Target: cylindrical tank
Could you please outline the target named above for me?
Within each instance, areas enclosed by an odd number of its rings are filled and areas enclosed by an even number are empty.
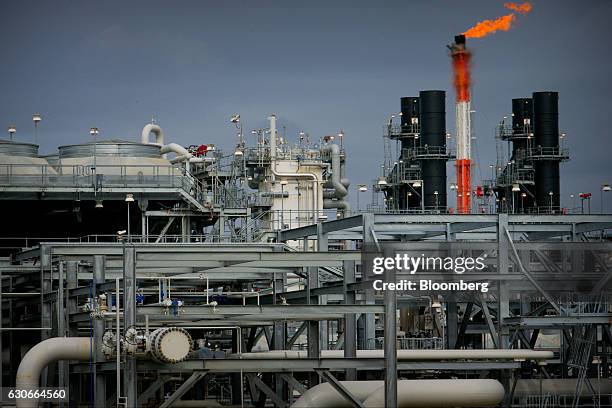
[[[55,171],[44,158],[38,157],[38,145],[34,144],[4,140],[0,140],[0,175],[5,176],[23,176],[32,175],[40,176],[44,175],[55,174]]]
[[[558,104],[558,92],[537,92],[533,93],[534,144],[536,149],[534,153],[538,154],[538,149],[551,150],[559,147]],[[546,160],[539,159],[535,163],[536,204],[542,209],[550,208],[555,211],[560,205],[560,194],[559,161],[554,158]]]
[[[59,164],[62,174],[81,174],[86,173],[95,165],[97,174],[114,175],[171,175],[175,173],[169,161],[161,157],[159,145],[138,143],[118,140],[102,140],[95,143],[91,142],[83,144],[59,146]]]
[[[445,108],[445,91],[437,90],[420,91],[420,144],[421,148],[427,147],[434,148],[445,147],[446,143]],[[447,201],[446,190],[446,160],[441,158],[430,159],[422,160],[421,169],[423,182],[424,196],[424,204],[427,209],[435,208],[442,209],[446,208]]]
[[[533,92],[534,131],[535,145],[545,147],[559,147],[558,105],[558,92]]]

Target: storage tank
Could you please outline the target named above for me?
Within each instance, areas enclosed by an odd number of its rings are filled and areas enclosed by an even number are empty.
[[[0,140],[0,175],[6,176],[11,175],[34,175],[55,174],[55,170],[49,165],[48,161],[38,156],[38,145],[34,144],[4,140]]]
[[[58,170],[63,174],[89,174],[94,166],[98,175],[136,176],[141,175],[147,176],[168,175],[180,175],[181,171],[171,165],[169,160],[162,158],[159,145],[148,144],[119,140],[104,140],[82,144],[59,146]]]

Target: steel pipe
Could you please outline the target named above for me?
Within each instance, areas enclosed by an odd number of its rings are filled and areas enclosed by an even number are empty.
[[[489,379],[453,379],[451,380],[403,380],[397,382],[397,407],[484,407],[497,406],[502,400],[504,396],[504,388],[498,381]],[[323,383],[309,389],[293,404],[291,408],[306,408],[315,407],[319,408],[332,407],[336,408],[347,407],[352,407],[351,403],[346,399],[328,383]],[[340,383],[367,408],[384,407],[384,381],[341,381]]]
[[[552,351],[541,351],[514,349],[499,350],[495,349],[474,349],[470,350],[397,350],[397,360],[413,360],[418,361],[429,360],[512,360],[519,361],[552,359],[554,355]],[[244,359],[304,359],[308,358],[306,351],[273,350],[273,351],[243,353],[233,355],[237,358]],[[384,354],[383,350],[357,350],[357,358],[367,359],[370,358],[384,358]],[[321,353],[321,358],[344,358],[344,354],[342,350],[323,350]]]
[[[43,341],[37,344],[28,351],[22,359],[17,371],[15,388],[21,390],[37,390],[39,387],[40,376],[43,369],[52,362],[59,360],[76,360],[83,361],[90,360],[91,356],[91,339],[87,337],[55,337]],[[16,408],[34,408],[38,406],[38,399],[32,398],[25,399],[16,399]]]

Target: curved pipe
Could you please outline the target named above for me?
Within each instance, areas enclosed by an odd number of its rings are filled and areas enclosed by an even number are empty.
[[[316,175],[312,173],[289,173],[277,172],[272,164],[270,168],[273,175],[277,177],[300,178],[307,178],[312,180],[313,190],[313,206],[312,210],[313,214],[313,222],[318,222],[317,215],[317,209],[319,200],[318,195],[319,197],[318,187],[319,181]]]
[[[324,184],[324,187],[333,189],[334,191],[330,193],[324,192],[324,198],[328,199],[324,201],[324,208],[337,208],[349,211],[351,207],[345,199],[348,194],[347,188],[350,183],[349,183],[348,179],[341,178],[342,168],[340,158],[340,147],[335,144],[329,144],[322,146],[321,153],[327,153],[331,155],[331,180],[327,180]],[[332,198],[336,198],[338,202],[333,202]]]
[[[28,351],[22,359],[17,371],[16,380],[16,389],[37,389],[39,386],[39,381],[42,370],[50,363],[59,360],[76,360],[85,361],[90,359],[91,353],[91,339],[86,337],[55,337],[43,341],[37,344]],[[38,406],[38,399],[16,399],[16,404],[17,408],[33,408]]]
[[[451,380],[406,380],[398,381],[398,393],[397,397],[398,407],[486,407],[497,406],[502,400],[504,396],[504,388],[498,381],[489,379],[453,379]],[[291,408],[330,407],[349,407],[353,406],[328,383],[323,383],[309,389],[293,404]],[[368,408],[381,407],[385,405],[384,392],[384,381],[341,381],[341,384]]]
[[[516,349],[507,349],[503,350],[491,349],[471,349],[467,350],[397,350],[397,360],[404,360],[505,360],[539,360],[552,359],[554,355],[552,351],[540,351]],[[236,354],[235,357],[242,359],[306,359],[308,356],[306,351],[290,351],[280,350],[278,351],[255,352]],[[384,358],[384,350],[357,350],[356,358]],[[344,350],[321,350],[321,358],[344,358]]]
[[[163,131],[159,125],[150,123],[144,126],[141,133],[141,143],[146,144],[150,144],[149,137],[151,133],[155,134],[156,138],[155,143],[161,146],[164,144],[164,135]]]
[[[161,147],[160,153],[163,155],[172,152],[176,154],[176,157],[171,160],[171,163],[178,163],[192,160],[193,155],[187,151],[187,149],[180,145],[176,143],[169,143]]]

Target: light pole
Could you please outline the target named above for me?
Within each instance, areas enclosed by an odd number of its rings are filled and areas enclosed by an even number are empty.
[[[570,196],[572,203],[571,211],[573,214],[576,210],[575,201],[575,196],[574,194],[570,194]]]
[[[524,191],[522,194],[521,192],[521,213],[524,213],[524,200],[527,195]]]
[[[600,197],[600,205],[602,215],[604,212],[604,197],[603,199],[604,193],[609,192],[612,190],[612,187],[608,184],[606,183],[601,186]]]
[[[16,132],[16,126],[12,125],[8,127],[8,132],[10,136],[10,140],[13,141],[14,137],[14,135]]]
[[[357,201],[357,210],[360,211],[360,197],[361,193],[366,192],[367,192],[367,185],[365,184],[358,184]]]
[[[554,213],[553,212],[553,192],[551,191],[549,192],[550,202],[550,214]]]
[[[420,194],[421,204],[421,209],[423,213],[425,213],[424,198],[424,188],[423,184],[424,184],[423,180],[416,180],[412,183],[412,187],[416,189],[416,188],[420,188],[421,190]]]
[[[455,182],[451,182],[449,187],[451,191],[456,191],[457,189],[457,184]]]
[[[96,195],[97,191],[97,173],[96,152],[96,148],[97,144],[96,137],[98,135],[99,131],[97,127],[94,127],[90,128],[90,134],[93,138],[93,164],[92,169],[91,167],[92,172],[94,191],[94,195]]]
[[[438,210],[438,206],[439,200],[438,202],[439,197],[439,193],[436,189],[434,192],[435,200],[435,207],[436,213]]]
[[[127,241],[131,243],[131,238],[130,219],[130,203],[134,202],[134,198],[133,194],[129,193],[125,195],[125,201],[127,204]]]
[[[38,125],[42,119],[41,115],[37,113],[33,114],[32,118],[34,125],[34,131],[35,129],[34,136],[34,143],[37,144],[38,144]]]

